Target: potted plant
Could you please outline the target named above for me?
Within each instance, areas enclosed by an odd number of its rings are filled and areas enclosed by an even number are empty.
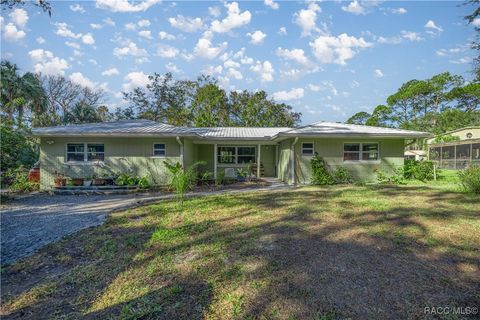
[[[54,183],[55,187],[61,187],[66,186],[67,180],[64,174],[60,173],[56,171],[54,173]]]
[[[244,182],[246,179],[248,175],[248,173],[247,169],[243,168],[239,168],[236,170],[237,180],[237,181]]]
[[[75,186],[83,186],[84,184],[84,178],[71,178],[72,185]]]
[[[87,187],[91,186],[92,184],[92,177],[88,177],[90,176],[86,177],[85,178],[83,182],[83,185]]]
[[[92,182],[93,185],[96,186],[100,186],[105,185],[105,179],[103,178],[98,177],[94,176]]]

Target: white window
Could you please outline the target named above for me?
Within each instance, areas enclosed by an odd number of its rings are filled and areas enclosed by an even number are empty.
[[[153,147],[153,156],[166,156],[166,144],[164,143],[155,143]]]
[[[379,143],[344,143],[344,152],[343,157],[344,161],[374,161],[379,160]]]
[[[302,155],[307,156],[313,156],[314,154],[314,144],[310,142],[306,143],[302,143],[302,151],[301,149]]]
[[[252,146],[219,146],[217,149],[217,157],[218,163],[225,164],[241,164],[256,163],[256,147]]]
[[[105,153],[104,144],[96,143],[68,143],[66,153],[66,162],[87,162],[104,161],[104,157]]]

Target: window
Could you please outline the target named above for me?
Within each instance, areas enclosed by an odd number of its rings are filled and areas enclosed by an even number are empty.
[[[312,143],[302,143],[302,155],[307,156],[313,156],[314,152],[314,144]]]
[[[378,143],[344,143],[344,161],[374,161],[379,160],[379,147]]]
[[[166,145],[163,143],[155,143],[153,149],[153,156],[165,156],[166,154]]]
[[[67,162],[85,162],[104,161],[104,144],[92,143],[68,143],[67,146]]]
[[[218,163],[225,164],[241,164],[256,163],[256,147],[246,146],[240,146],[236,147],[232,146],[220,146],[217,150],[217,157]]]

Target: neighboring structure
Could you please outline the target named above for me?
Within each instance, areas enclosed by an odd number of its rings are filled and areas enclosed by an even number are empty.
[[[439,168],[450,169],[463,169],[472,164],[480,165],[480,126],[468,127],[452,131],[427,139],[429,159],[435,162]],[[440,141],[446,137],[457,139],[457,140],[446,142],[436,142],[440,140]]]
[[[203,161],[207,164],[200,169],[212,172],[215,177],[219,171],[254,165],[256,176],[275,177],[288,183],[310,183],[311,177],[310,159],[316,154],[320,155],[332,169],[341,166],[345,167],[359,180],[372,181],[376,179],[376,170],[392,173],[395,168],[403,165],[405,140],[430,137],[429,133],[395,129],[322,122],[297,128],[215,127],[207,128],[196,128],[178,127],[147,120],[127,120],[123,121],[52,127],[33,129],[33,135],[40,138],[41,189],[52,189],[55,173],[61,173],[71,177],[106,176],[128,171],[139,176],[148,176],[154,184],[167,184],[169,176],[162,161],[179,162],[187,167],[198,161]]]
[[[406,150],[404,154],[405,159],[412,160],[420,161],[426,159],[427,157],[427,152],[423,150],[417,150],[413,149],[411,150]]]

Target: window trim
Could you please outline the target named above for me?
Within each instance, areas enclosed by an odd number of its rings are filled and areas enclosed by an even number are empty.
[[[257,162],[258,151],[257,150],[257,146],[253,145],[217,145],[217,157],[216,161],[218,165],[223,166],[239,166],[248,165],[248,163],[238,163],[238,156],[239,158],[238,152],[238,148],[246,147],[253,148],[254,148],[255,152],[254,156],[255,160],[253,163]],[[235,160],[235,162],[229,163],[223,163],[217,160],[220,156],[219,149],[220,148],[222,147],[228,147],[235,148],[235,155],[232,156]]]
[[[374,141],[370,142],[344,142],[343,145],[342,155],[342,159],[344,163],[379,163],[381,162],[380,143],[377,141]],[[374,160],[368,160],[363,159],[363,152],[364,154],[363,148],[363,144],[377,144],[378,146],[378,159]],[[350,153],[358,153],[359,155],[359,160],[345,160],[345,145],[347,144],[359,144],[359,150],[360,151],[356,152],[351,151]]]
[[[64,162],[65,164],[88,165],[100,163],[104,163],[105,159],[105,143],[103,142],[66,142],[65,145],[65,149]],[[71,144],[83,144],[84,146],[84,152],[83,150],[84,160],[82,161],[69,161],[68,158],[68,154],[74,152],[68,152],[68,145]],[[97,145],[103,145],[104,149],[103,153],[104,157],[104,160],[100,160],[90,161],[88,159],[88,147],[89,143],[91,146],[92,144]],[[97,153],[101,153],[103,152],[99,152]]]
[[[313,157],[315,154],[315,144],[314,142],[304,141],[306,142],[302,142],[301,147],[301,155],[304,156],[309,157]],[[308,144],[308,143],[312,144],[312,149],[311,147],[312,153],[310,154],[305,154],[304,151],[304,144]],[[305,149],[309,149],[311,148],[307,148]]]
[[[163,158],[167,157],[167,143],[163,142],[154,142],[152,145],[152,158]],[[164,146],[164,155],[155,155],[155,150],[162,150],[160,149],[156,149],[155,146],[157,144],[163,144]]]

